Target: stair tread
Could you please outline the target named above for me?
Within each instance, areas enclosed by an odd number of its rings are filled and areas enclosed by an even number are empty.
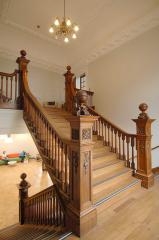
[[[112,181],[113,179],[128,173],[130,173],[130,176],[128,176],[128,179],[134,179],[131,175],[131,171],[132,173],[131,169],[126,168],[124,171],[118,171],[117,174],[112,177],[108,178],[103,182],[99,184],[97,184],[97,185],[93,187],[93,193],[97,193],[106,188],[109,188],[108,183],[108,181]],[[119,186],[121,182],[125,182],[126,181],[124,178],[123,180],[119,182],[120,181],[115,182],[117,183],[111,186],[110,185],[110,189],[112,186],[112,188],[116,188],[116,185],[117,187],[119,183]]]
[[[121,169],[123,170],[127,168],[124,166],[124,162],[120,160],[119,159],[116,163],[103,167],[99,169],[94,170],[93,173],[93,177],[97,177],[101,175],[106,173],[108,174],[107,175],[108,179],[110,174],[112,175],[113,173],[116,174],[116,172],[120,171]],[[115,169],[110,172],[112,173],[108,173],[106,172],[108,172],[110,167],[114,167]],[[119,166],[119,170],[118,168]]]
[[[97,202],[105,198],[109,195],[109,196],[131,184],[137,180],[131,176],[130,176],[128,177],[127,178],[120,181],[113,185],[107,186],[107,181],[98,185],[94,187],[93,188],[93,202]]]

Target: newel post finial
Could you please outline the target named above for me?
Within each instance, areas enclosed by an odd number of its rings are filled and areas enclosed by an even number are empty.
[[[21,56],[17,58],[16,63],[20,64],[19,65],[19,70],[23,71],[27,71],[27,66],[30,61],[30,59],[29,61],[26,57],[27,53],[25,50],[21,50],[20,53]]]
[[[25,220],[25,199],[28,198],[28,189],[30,188],[31,184],[25,180],[27,176],[27,174],[26,173],[22,173],[20,177],[22,179],[19,185],[19,220],[20,224],[24,224]]]
[[[141,185],[146,188],[147,188],[151,187],[154,183],[154,177],[152,171],[151,151],[151,137],[152,139],[151,130],[151,125],[154,120],[155,119],[150,119],[150,118],[147,113],[148,106],[146,103],[142,103],[139,105],[139,109],[141,112],[138,117],[137,119],[133,119],[133,120],[136,124],[137,136],[137,166],[136,177],[140,178],[142,180]]]

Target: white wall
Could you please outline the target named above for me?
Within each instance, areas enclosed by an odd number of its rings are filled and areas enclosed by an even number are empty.
[[[135,125],[131,120],[132,118],[136,118],[139,112],[138,105],[143,102],[147,103],[149,107],[148,112],[150,117],[156,119],[152,129],[153,137],[152,145],[154,146],[159,145],[159,26],[116,49],[108,54],[100,58],[88,66],[89,79],[88,86],[95,92],[94,99],[94,105],[96,106],[96,110],[110,120],[129,132],[135,132]],[[154,158],[159,160],[159,153],[154,155]]]
[[[28,65],[28,69],[29,85],[33,94],[42,102],[51,101],[55,100],[58,104],[62,104],[64,101],[64,76],[61,75],[50,71],[44,70],[40,68],[34,67],[30,65]],[[18,65],[16,63],[16,59],[13,61],[2,58],[0,58],[0,72],[5,72],[10,73],[14,71],[14,69],[18,69]]]

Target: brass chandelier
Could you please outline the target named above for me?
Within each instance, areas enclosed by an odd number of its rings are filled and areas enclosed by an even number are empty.
[[[73,40],[77,38],[77,33],[79,30],[79,26],[76,24],[71,22],[70,18],[66,17],[65,11],[66,7],[65,4],[65,0],[64,1],[64,16],[61,22],[58,17],[56,17],[53,23],[49,29],[49,32],[55,36],[55,39],[61,39],[66,43],[68,43],[72,37]]]

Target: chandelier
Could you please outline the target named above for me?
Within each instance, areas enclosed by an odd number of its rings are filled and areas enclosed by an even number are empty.
[[[70,39],[70,38],[75,39],[77,38],[77,33],[79,30],[79,26],[74,23],[71,22],[70,18],[66,17],[65,10],[65,0],[64,1],[64,16],[61,22],[58,17],[56,17],[53,23],[49,29],[49,32],[55,36],[55,39],[61,39],[66,43],[68,43]]]

